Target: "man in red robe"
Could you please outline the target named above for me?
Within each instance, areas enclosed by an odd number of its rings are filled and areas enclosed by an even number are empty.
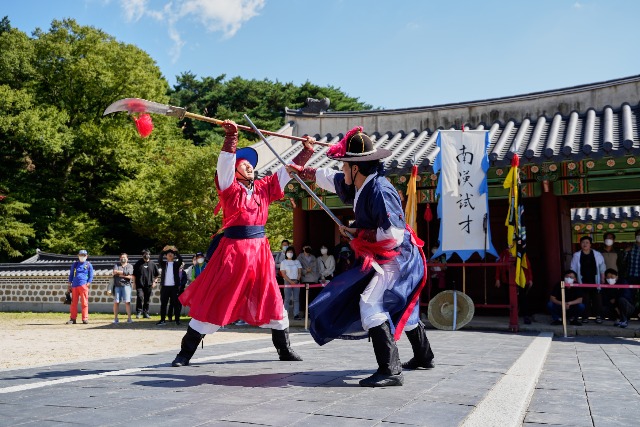
[[[216,235],[217,245],[206,268],[179,298],[182,304],[190,307],[191,320],[187,332],[183,338],[181,348],[172,365],[177,366],[187,365],[205,334],[212,334],[222,326],[240,320],[254,326],[272,329],[272,340],[281,361],[298,361],[303,360],[290,348],[288,316],[273,272],[275,267],[270,247],[264,232],[264,226],[267,221],[269,204],[282,198],[284,189],[290,178],[284,166],[272,175],[254,181],[254,169],[258,160],[257,152],[249,147],[237,150],[238,133],[236,123],[227,120],[223,124],[226,134],[225,140],[217,162],[216,185],[223,212],[223,233]],[[313,153],[313,143],[311,138],[304,142],[305,148],[292,162],[303,166]]]

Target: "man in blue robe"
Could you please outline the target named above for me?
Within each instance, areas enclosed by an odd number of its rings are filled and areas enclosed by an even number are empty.
[[[354,339],[370,337],[379,369],[371,376],[360,381],[360,385],[370,387],[399,386],[403,384],[402,369],[432,368],[434,356],[419,316],[418,298],[426,277],[426,260],[421,249],[422,243],[406,223],[398,192],[384,176],[381,160],[392,153],[388,150],[375,148],[369,136],[362,132],[362,127],[356,127],[327,152],[328,157],[342,161],[342,173],[328,168],[315,169],[290,166],[288,170],[299,174],[303,179],[316,182],[318,186],[339,196],[343,203],[354,205],[355,220],[350,227],[341,226],[340,231],[344,236],[348,233],[356,237],[350,243],[359,259],[353,268],[335,277],[322,291],[309,307],[311,335],[320,346],[334,339]],[[396,341],[404,328],[412,346],[414,357],[408,362],[401,365]]]

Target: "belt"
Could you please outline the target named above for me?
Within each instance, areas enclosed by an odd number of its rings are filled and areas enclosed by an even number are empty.
[[[250,239],[265,238],[265,230],[264,226],[232,226],[224,229],[224,237],[235,239]]]

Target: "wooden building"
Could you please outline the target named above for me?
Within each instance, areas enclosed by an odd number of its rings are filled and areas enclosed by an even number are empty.
[[[376,146],[391,150],[393,155],[385,161],[388,179],[404,194],[413,162],[419,166],[418,199],[418,235],[432,244],[437,239],[440,219],[436,218],[434,193],[438,177],[433,174],[432,164],[438,153],[436,138],[438,129],[487,129],[490,136],[489,156],[491,167],[488,173],[490,226],[493,244],[499,252],[506,246],[506,230],[504,223],[507,210],[507,191],[501,188],[514,152],[520,156],[529,256],[534,270],[533,295],[539,309],[548,297],[550,287],[559,280],[577,246],[575,242],[582,234],[591,234],[598,243],[611,223],[587,223],[575,212],[589,213],[588,208],[606,208],[606,212],[628,212],[629,221],[615,221],[616,230],[631,231],[639,226],[640,219],[631,216],[630,207],[640,205],[640,169],[637,164],[640,156],[638,129],[640,117],[640,76],[517,96],[469,102],[414,108],[369,111],[308,113],[303,110],[286,110],[287,123],[280,132],[299,136],[309,134],[322,141],[338,142],[347,130],[359,124],[374,138]],[[293,241],[298,251],[307,242],[316,250],[323,244],[332,246],[340,239],[333,222],[296,183],[292,181],[286,191],[286,197],[294,208]],[[494,270],[477,269],[471,274],[467,273],[467,293],[477,302],[505,302],[507,295],[506,290],[494,288]],[[344,206],[336,196],[315,188],[316,193],[345,222],[352,218],[352,207]],[[279,165],[277,158],[260,142],[254,146],[260,154],[258,169],[261,175],[272,173]],[[288,140],[275,138],[271,141],[286,161],[292,159],[302,147]],[[338,168],[338,163],[325,157],[326,148],[317,148],[308,166]],[[428,223],[421,218],[428,207],[432,209],[434,220]],[[632,233],[619,233],[617,244],[623,244]],[[460,283],[460,272],[449,271],[450,279]]]

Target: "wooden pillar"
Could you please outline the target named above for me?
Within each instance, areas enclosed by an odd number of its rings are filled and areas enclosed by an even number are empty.
[[[541,210],[542,228],[538,231],[542,233],[544,245],[542,252],[544,259],[545,268],[544,272],[538,270],[541,274],[538,275],[548,284],[549,289],[561,279],[562,269],[562,233],[560,220],[559,203],[559,198],[551,190],[547,192],[542,191],[541,198]]]
[[[306,242],[308,237],[307,232],[308,213],[302,209],[300,201],[296,206],[293,211],[293,244],[297,255],[302,251],[302,245]]]

